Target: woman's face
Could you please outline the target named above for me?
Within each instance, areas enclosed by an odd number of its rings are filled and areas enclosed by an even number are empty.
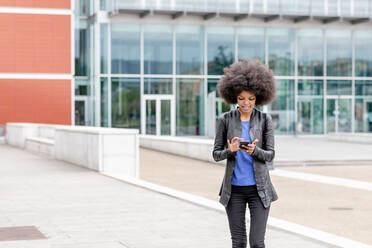
[[[249,113],[252,112],[253,108],[255,107],[256,97],[255,95],[248,91],[242,91],[237,97],[237,102],[239,106],[239,110],[243,112]]]

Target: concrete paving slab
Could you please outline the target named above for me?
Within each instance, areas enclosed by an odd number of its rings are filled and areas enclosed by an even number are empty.
[[[124,247],[131,248],[168,248],[230,247],[231,243],[226,216],[222,213],[161,194],[118,181],[89,170],[58,161],[36,156],[24,151],[0,145],[0,212],[6,225],[35,225],[48,239],[40,241],[22,241],[0,242],[0,248],[83,248],[87,247],[114,248]],[[331,247],[325,244],[280,230],[269,228],[267,232],[267,247],[310,248]]]

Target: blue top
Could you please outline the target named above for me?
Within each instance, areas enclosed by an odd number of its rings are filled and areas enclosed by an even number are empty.
[[[256,185],[253,166],[253,157],[244,151],[238,150],[236,156],[236,161],[234,171],[232,177],[231,184],[234,185],[239,186],[243,186]],[[248,141],[251,143],[252,141],[250,137],[249,131],[250,129],[250,121],[241,121],[242,127],[242,132],[240,138],[244,139],[244,141]]]

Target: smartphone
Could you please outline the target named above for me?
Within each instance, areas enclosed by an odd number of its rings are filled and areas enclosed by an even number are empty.
[[[242,150],[243,149],[247,150],[244,146],[243,148],[243,144],[245,146],[248,146],[249,142],[250,141],[240,141],[239,146]]]

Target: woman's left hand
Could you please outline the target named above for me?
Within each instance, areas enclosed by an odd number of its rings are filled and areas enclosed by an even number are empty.
[[[256,139],[250,144],[247,145],[249,146],[243,146],[248,149],[240,149],[242,150],[249,154],[250,155],[253,153],[256,147],[256,145],[259,140],[257,139]]]

